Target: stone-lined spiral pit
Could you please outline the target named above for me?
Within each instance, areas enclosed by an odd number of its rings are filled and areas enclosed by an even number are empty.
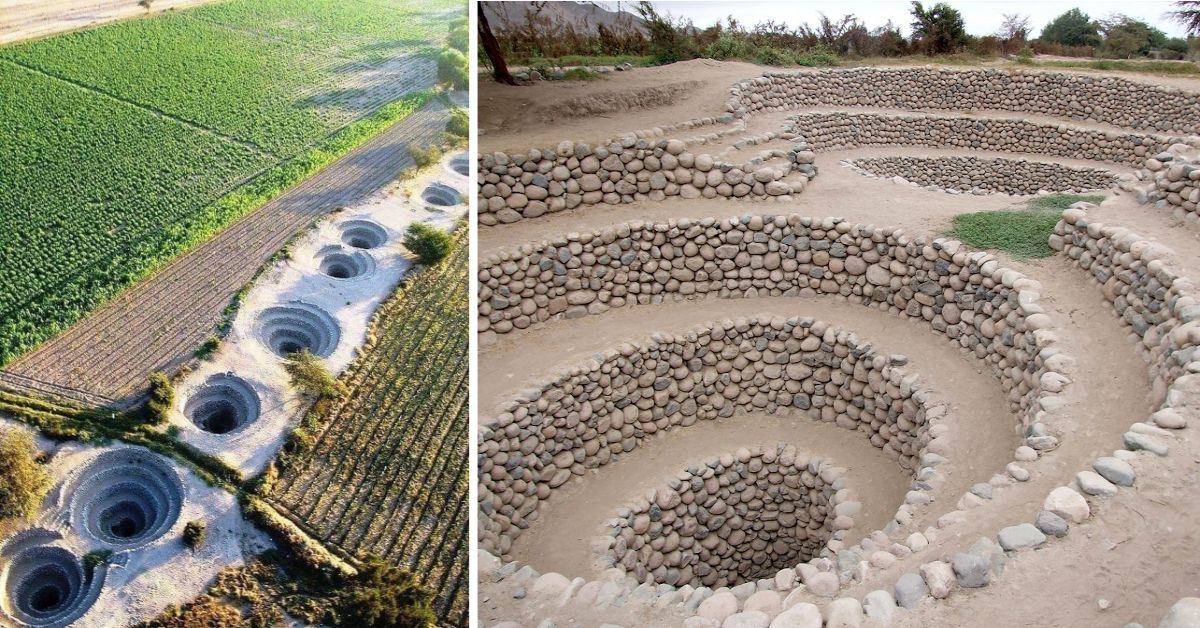
[[[160,537],[174,525],[179,516],[183,498],[183,485],[177,473],[164,461],[150,453],[132,449],[118,449],[101,454],[86,466],[67,487],[70,503],[72,524],[74,528],[114,549],[126,550],[145,545]]]
[[[41,626],[67,625],[86,598],[87,578],[81,561],[66,548],[55,546],[36,546],[24,550],[12,558],[5,571],[4,578],[8,610],[15,618],[26,625]]]
[[[215,434],[226,434],[237,430],[257,420],[260,410],[259,397],[247,381],[230,374],[219,374],[211,377],[190,397],[184,408],[184,415],[201,430]]]
[[[322,274],[337,279],[358,279],[372,275],[376,268],[376,261],[369,253],[364,250],[347,251],[337,246],[331,246],[323,249],[317,254],[316,261],[317,267]]]
[[[461,196],[459,192],[450,186],[435,182],[426,188],[422,193],[422,198],[426,203],[437,206],[451,206],[460,204],[461,200]]]
[[[648,578],[657,583],[717,588],[774,576],[776,572],[818,556],[836,530],[848,527],[850,519],[834,513],[845,483],[843,470],[821,459],[800,453],[792,445],[779,445],[742,449],[693,466],[629,510],[613,531],[614,541],[608,552],[615,563],[644,583]]]
[[[386,242],[388,238],[386,230],[376,222],[364,219],[356,219],[343,223],[341,239],[347,245],[357,249],[372,249],[380,246]]]
[[[334,318],[322,309],[315,306],[299,302],[292,302],[264,309],[258,316],[258,334],[263,343],[279,356],[285,357],[292,353],[306,350],[319,357],[327,357],[333,353],[340,341],[340,326]]]
[[[983,159],[971,156],[929,157],[889,156],[855,159],[847,162],[851,168],[878,177],[898,177],[910,183],[961,193],[982,194],[1002,193],[1012,195],[1031,195],[1041,191],[1056,192],[1080,192],[1107,189],[1117,184],[1114,173],[1100,169],[1071,167],[1059,164],[1007,158],[995,158]]]
[[[459,154],[452,157],[447,164],[447,168],[451,171],[463,176],[469,176],[470,162],[469,157],[465,154]]]

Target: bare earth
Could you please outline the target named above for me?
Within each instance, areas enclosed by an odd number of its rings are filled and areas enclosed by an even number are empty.
[[[1107,500],[1089,500],[1096,515],[1062,540],[1010,560],[1003,575],[983,590],[963,592],[897,616],[896,626],[1004,625],[1015,626],[1155,625],[1175,599],[1199,594],[1200,567],[1194,559],[1200,500],[1191,499],[1200,476],[1200,440],[1187,430],[1176,433],[1167,459],[1138,453],[1136,487]],[[480,416],[486,417],[513,394],[605,348],[646,338],[656,331],[680,331],[702,322],[764,313],[815,317],[854,331],[884,353],[904,353],[935,401],[945,403],[953,454],[933,504],[918,511],[912,530],[921,530],[952,509],[965,488],[1001,472],[1016,446],[1015,422],[996,379],[929,328],[834,297],[705,300],[615,309],[599,316],[554,321],[502,336],[479,353]],[[996,493],[996,498],[970,509],[967,521],[939,532],[936,555],[920,554],[871,572],[867,580],[838,594],[859,597],[876,588],[890,588],[898,576],[929,560],[946,559],[1002,527],[1031,520],[1049,489],[1067,483],[1096,457],[1118,448],[1128,424],[1144,419],[1155,404],[1139,347],[1088,275],[1060,257],[1018,262],[998,253],[1005,264],[1043,283],[1042,304],[1055,324],[1062,349],[1078,363],[1066,393],[1061,447],[1028,466],[1032,479]],[[557,571],[568,576],[599,577],[590,542],[619,507],[710,454],[781,440],[835,459],[853,456],[849,484],[864,500],[866,521],[885,520],[901,500],[906,472],[886,459],[874,460],[861,436],[803,418],[740,416],[660,436],[624,458],[564,487],[514,546],[512,557],[542,572]],[[840,159],[883,155],[1005,155],[913,147],[890,147],[817,153],[818,175],[803,193],[786,203],[697,199],[596,206],[480,229],[480,255],[574,231],[588,231],[627,221],[788,213],[842,217],[854,222],[900,226],[913,235],[942,235],[955,214],[1017,206],[1030,197],[953,195],[864,176],[838,164]],[[551,146],[564,139],[593,141],[640,129],[719,114],[731,82],[763,72],[754,65],[697,61],[611,75],[606,81],[511,88],[481,82],[480,152]],[[509,619],[532,625],[547,617],[562,625],[680,625],[682,614],[641,604],[568,614],[512,597],[515,584],[484,582],[479,614],[485,625]],[[1130,195],[1111,191],[1090,217],[1158,240],[1176,251],[1172,261],[1185,276],[1200,277],[1200,233],[1173,220],[1167,211],[1137,204]],[[578,100],[684,82],[700,81],[691,94],[597,116],[539,118],[538,106],[565,95]],[[1117,76],[1200,91],[1200,80],[1112,73]],[[787,114],[769,114],[749,120],[749,134],[777,127]],[[1024,155],[1027,159],[1132,172],[1124,166]],[[703,152],[732,151],[737,133],[697,150]]]

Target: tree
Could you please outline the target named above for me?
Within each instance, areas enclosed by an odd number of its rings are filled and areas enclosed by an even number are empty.
[[[405,248],[417,255],[420,262],[427,266],[440,262],[450,251],[452,244],[449,234],[444,230],[419,222],[414,222],[407,228],[403,242]]]
[[[964,23],[960,13],[944,2],[940,2],[926,10],[921,2],[913,0],[911,12],[913,16],[912,28],[914,42],[918,41],[928,55],[951,53],[961,50],[968,41]]]
[[[1072,8],[1054,19],[1045,26],[1039,38],[1040,40],[1069,46],[1098,46],[1101,42],[1097,23],[1091,20],[1089,16],[1077,8]]]
[[[397,628],[423,628],[434,625],[436,618],[431,606],[432,593],[420,584],[410,572],[392,566],[377,557],[369,557],[352,583],[344,587],[335,604],[337,615],[335,625],[374,628],[392,627]]]
[[[491,29],[484,8],[484,3],[480,1],[477,8],[478,20],[478,34],[481,45],[492,66],[492,74],[495,81],[508,85],[518,85],[509,71],[502,50]]]
[[[13,428],[0,432],[0,521],[10,519],[30,516],[34,514],[50,486],[49,474],[36,460],[37,450],[32,437],[27,431]]]
[[[1001,26],[997,33],[997,37],[1003,42],[1006,50],[1019,47],[1024,44],[1028,37],[1030,30],[1030,16],[1013,13],[1015,14],[1003,14],[1003,18]]]
[[[1184,26],[1187,34],[1191,36],[1200,35],[1200,0],[1177,0],[1174,4],[1176,9],[1168,14],[1172,20]]]
[[[1125,58],[1148,55],[1152,51],[1163,47],[1167,42],[1167,37],[1164,32],[1142,21],[1118,14],[1102,22],[1101,27],[1104,34],[1104,40],[1100,50],[1102,56],[1113,58]]]
[[[658,13],[650,2],[643,0],[637,5],[637,11],[650,35],[651,53],[658,64],[668,64],[694,57],[689,48],[687,39],[684,35],[683,28],[676,26],[669,18]]]

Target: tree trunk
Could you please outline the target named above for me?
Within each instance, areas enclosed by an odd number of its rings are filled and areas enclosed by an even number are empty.
[[[490,27],[484,11],[483,2],[478,2],[478,32],[480,42],[493,67],[493,77],[498,82],[510,85],[518,85],[508,70],[502,51]]]

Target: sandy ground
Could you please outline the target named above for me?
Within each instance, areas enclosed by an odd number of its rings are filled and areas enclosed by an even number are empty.
[[[0,0],[0,45],[88,27],[107,22],[202,4],[214,0],[152,0],[149,10],[141,5],[138,0]]]
[[[328,216],[293,243],[289,257],[265,272],[245,297],[229,335],[216,353],[187,375],[178,387],[178,403],[169,423],[180,430],[180,439],[227,462],[248,476],[258,473],[272,460],[306,404],[291,388],[281,360],[264,342],[260,314],[267,308],[296,302],[319,308],[335,320],[340,336],[335,348],[323,361],[332,374],[340,374],[356,357],[358,347],[363,343],[371,315],[414,264],[402,242],[404,231],[413,222],[422,221],[447,229],[466,211],[465,203],[442,208],[425,205],[420,193],[436,182],[462,193],[468,187],[468,179],[445,166],[454,155],[445,156],[439,164],[424,170],[415,178],[389,187],[358,204]],[[189,400],[211,376],[229,372],[247,381],[257,393],[261,408],[258,419],[232,432],[218,435],[200,430],[183,412]],[[341,241],[345,224],[368,220],[384,229],[388,237],[382,245],[364,252],[374,259],[374,272],[357,278],[335,279],[319,271],[319,255],[330,250],[347,253],[357,251]]]
[[[1059,257],[1018,262],[999,254],[1004,263],[1043,283],[1042,304],[1055,322],[1061,349],[1076,360],[1063,407],[1050,427],[1063,438],[1060,448],[1027,465],[1032,480],[998,489],[993,500],[969,508],[967,521],[937,530],[931,524],[958,505],[962,489],[1003,469],[1015,446],[1014,424],[996,380],[926,327],[893,320],[886,314],[830,298],[698,301],[626,308],[573,321],[555,321],[500,338],[480,353],[481,416],[485,416],[516,391],[603,348],[705,321],[764,312],[818,317],[855,331],[884,351],[907,354],[925,386],[948,402],[954,455],[933,505],[919,512],[911,528],[933,537],[934,545],[840,594],[860,597],[874,588],[889,588],[898,576],[927,561],[948,557],[1004,526],[1031,520],[1049,489],[1068,482],[1094,458],[1118,448],[1129,423],[1144,420],[1153,405],[1146,367],[1135,342],[1086,274]],[[1153,626],[1175,599],[1200,592],[1193,553],[1200,502],[1190,499],[1199,473],[1200,445],[1187,430],[1178,434],[1167,460],[1137,455],[1138,487],[1107,500],[1088,499],[1098,514],[1063,541],[1011,559],[1003,577],[984,590],[954,596],[897,618],[900,625],[994,625],[1120,625],[1134,620]],[[941,235],[955,214],[1023,205],[1030,197],[954,195],[864,176],[837,163],[844,158],[889,155],[1013,156],[917,147],[889,147],[817,153],[818,175],[803,194],[786,203],[677,199],[570,211],[480,230],[481,254],[574,231],[588,231],[627,221],[787,212],[904,227],[909,234]],[[788,419],[741,417],[656,439],[647,448],[568,486],[516,544],[513,556],[541,570],[596,577],[589,541],[619,505],[717,447],[731,448],[763,439],[813,443],[841,455],[853,455],[849,444]],[[481,138],[481,151],[547,145],[566,138],[591,140],[719,112],[725,94],[694,66],[679,66],[676,73],[660,67],[653,81],[703,80],[696,98],[617,115],[539,123],[528,110],[506,120],[489,120],[490,111],[511,106],[514,95],[483,85],[481,126],[497,130]],[[625,607],[565,614],[530,601],[513,602],[510,583],[485,584],[481,592],[481,618],[486,624],[512,618],[533,625],[545,617],[564,625],[678,625],[682,615],[632,600]],[[1137,204],[1132,195],[1111,190],[1090,217],[1158,240],[1176,251],[1170,261],[1187,275],[1200,277],[1200,233],[1173,220],[1167,211]],[[573,98],[591,90],[637,89],[639,69],[606,81],[570,87]],[[1116,74],[1125,78],[1200,90],[1200,80]],[[1028,159],[1132,173],[1131,168],[1024,154]],[[526,103],[536,103],[559,87],[541,84],[517,89]],[[768,114],[748,121],[749,134],[776,127],[786,114]],[[739,159],[731,145],[743,134],[735,133],[702,150]],[[754,66],[715,64],[712,80],[726,80]],[[887,498],[890,477],[863,490],[852,473],[855,491]],[[869,474],[871,461],[864,457],[857,475]],[[868,516],[895,509],[894,498]],[[747,158],[768,145],[746,148]]]

